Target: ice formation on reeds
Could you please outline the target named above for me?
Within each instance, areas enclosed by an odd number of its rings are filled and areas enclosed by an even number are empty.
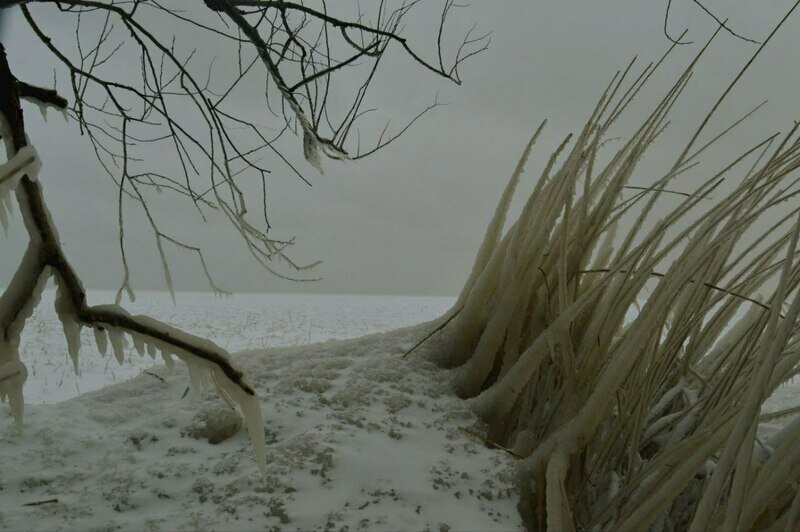
[[[468,279],[453,309],[445,316],[439,362],[452,369],[456,387],[490,426],[487,437],[519,454],[523,497],[520,507],[532,530],[712,530],[787,529],[800,523],[800,421],[791,423],[766,441],[756,437],[763,403],[774,390],[800,371],[800,262],[798,258],[800,137],[797,124],[786,134],[761,141],[678,199],[676,207],[658,220],[654,208],[678,175],[694,165],[707,148],[699,139],[709,119],[731,88],[727,89],[680,154],[646,190],[626,190],[641,160],[662,130],[696,63],[696,58],[636,130],[615,151],[598,154],[612,126],[656,68],[650,65],[632,83],[624,73],[613,78],[581,132],[563,142],[551,156],[518,218],[502,233],[509,204],[541,127],[527,145],[495,212]],[[719,187],[723,180],[738,182],[727,194]]]

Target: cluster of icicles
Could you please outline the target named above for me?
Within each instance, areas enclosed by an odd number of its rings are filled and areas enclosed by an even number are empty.
[[[252,442],[259,467],[263,472],[266,467],[264,435],[259,397],[247,393],[239,386],[230,380],[218,366],[170,343],[120,328],[102,324],[92,326],[95,342],[100,353],[106,357],[110,349],[120,366],[124,363],[126,351],[129,347],[128,337],[134,349],[141,356],[148,356],[155,360],[160,357],[168,368],[173,368],[177,359],[186,364],[193,389],[200,393],[214,388],[233,409],[237,404],[243,415]],[[3,340],[0,361],[9,361],[0,366],[0,398],[7,399],[20,429],[23,419],[23,397],[22,390],[27,374],[25,366],[18,358],[19,335]],[[81,345],[81,325],[70,312],[64,289],[59,287],[55,303],[55,308],[63,328],[69,355],[77,374],[79,368],[79,353]],[[136,320],[152,329],[167,329],[163,324],[143,316],[137,316]],[[190,336],[170,328],[169,335],[177,340],[181,335]],[[40,297],[31,299],[30,313],[34,308]],[[114,305],[114,313],[126,313],[122,308]],[[208,347],[219,351],[214,344],[208,341]],[[62,283],[55,273],[56,285]],[[194,344],[201,340],[191,337]]]

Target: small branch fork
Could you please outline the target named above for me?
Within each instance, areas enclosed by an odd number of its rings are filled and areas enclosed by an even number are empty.
[[[727,23],[727,19],[724,20],[720,18],[699,0],[691,0],[695,5],[704,12],[705,15],[711,18],[725,31],[729,34],[743,41],[755,44],[761,44],[761,42],[744,36],[738,33],[729,27]],[[692,44],[694,41],[685,41],[681,40],[682,36],[675,38],[671,36],[668,29],[669,23],[669,18],[672,6],[672,0],[667,0],[663,25],[663,32],[667,39],[674,44],[681,45]]]
[[[94,307],[88,305],[82,283],[63,252],[55,228],[46,208],[40,183],[25,175],[21,180],[17,190],[17,196],[30,239],[28,248],[16,274],[0,298],[0,337],[9,338],[9,327],[20,327],[19,321],[30,304],[30,299],[36,292],[36,286],[49,267],[59,278],[59,289],[65,290],[74,317],[82,325],[98,327],[117,327],[128,332],[147,336],[186,351],[199,358],[218,366],[229,379],[249,395],[254,395],[253,389],[243,381],[242,372],[230,364],[225,351],[198,338],[191,337],[154,320],[132,316],[121,309],[113,307]],[[22,94],[30,94],[31,86],[18,82],[12,74],[7,59],[5,49],[0,42],[0,114],[5,123],[4,135],[10,158],[18,151],[27,145],[23,115],[19,100]],[[56,105],[63,103],[63,99],[56,95],[34,91],[38,99]]]

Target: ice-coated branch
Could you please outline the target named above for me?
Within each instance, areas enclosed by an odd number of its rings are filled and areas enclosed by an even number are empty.
[[[52,106],[60,110],[65,110],[68,106],[69,102],[54,89],[48,89],[19,81],[18,87],[20,98],[32,100],[43,104]]]
[[[41,185],[36,177],[38,159],[27,141],[18,85],[10,70],[4,48],[0,43],[0,117],[10,162],[2,167],[4,174],[17,175],[16,187],[17,199],[30,238],[29,246],[16,273],[0,298],[0,368],[3,378],[0,384],[0,396],[8,397],[18,424],[22,422],[22,386],[26,375],[17,350],[22,329],[37,302],[45,281],[52,274],[56,279],[58,290],[56,309],[63,326],[70,354],[77,368],[80,326],[88,326],[108,335],[120,360],[123,333],[132,336],[138,348],[148,345],[160,350],[165,360],[174,355],[187,363],[195,385],[215,384],[222,395],[238,404],[244,413],[260,468],[265,469],[264,443],[259,401],[250,385],[246,383],[241,371],[234,367],[225,351],[211,342],[183,332],[146,316],[132,316],[119,306],[88,306],[81,281],[63,252],[57,232],[44,201]],[[8,164],[13,164],[14,174],[5,171]],[[19,162],[20,158],[33,158],[32,162]]]
[[[244,15],[229,0],[205,0],[207,5],[213,9],[225,13],[253,44],[282,97],[289,106],[301,126],[303,133],[304,156],[317,170],[322,171],[320,151],[335,159],[348,159],[347,153],[335,145],[331,140],[321,138],[312,125],[293,92],[289,89],[278,67],[271,56],[268,44],[264,41],[256,28],[248,22]]]

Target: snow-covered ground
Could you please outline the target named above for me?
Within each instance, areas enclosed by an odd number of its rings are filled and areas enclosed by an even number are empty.
[[[406,359],[401,355],[431,329],[424,324],[393,330],[439,317],[454,303],[451,298],[261,295],[241,295],[220,299],[207,294],[180,294],[174,307],[168,294],[142,293],[135,304],[127,305],[133,313],[146,313],[227,347],[260,395],[267,442],[268,476],[261,478],[244,428],[217,445],[202,437],[206,412],[225,412],[225,406],[216,396],[187,394],[189,377],[182,363],[172,370],[130,352],[123,367],[112,357],[100,357],[89,333],[84,335],[79,377],[74,375],[58,320],[52,309],[53,294],[48,292],[25,330],[21,353],[31,372],[25,391],[27,401],[24,434],[18,435],[5,405],[0,405],[0,530],[518,530],[521,526],[515,487],[515,459],[502,451],[488,449],[473,435],[486,432],[451,390],[446,373],[425,361],[426,350],[435,347],[436,337]],[[800,404],[800,383],[781,387],[764,410],[774,411]],[[93,303],[108,302],[114,294],[95,291],[89,295]],[[782,417],[761,428],[764,435],[790,420]]]
[[[433,298],[343,298],[335,296],[250,296],[219,300],[202,295],[180,295],[178,307],[172,308],[166,295],[144,294],[134,311],[150,311],[174,324],[208,336],[233,351],[250,346],[234,357],[260,395],[267,441],[268,471],[265,481],[259,474],[244,428],[216,446],[195,437],[202,413],[223,407],[218,398],[185,394],[190,379],[182,363],[173,370],[147,363],[122,369],[98,355],[89,338],[85,338],[81,378],[73,381],[56,318],[43,308],[26,336],[23,359],[38,366],[25,393],[36,402],[52,402],[92,387],[108,386],[56,404],[36,404],[27,406],[24,433],[19,437],[9,416],[0,415],[0,530],[473,530],[516,530],[521,526],[514,483],[514,458],[501,451],[488,449],[467,431],[483,432],[475,418],[453,394],[442,372],[423,360],[424,349],[404,359],[401,355],[429,330],[424,325],[348,340],[315,341],[383,330],[436,317],[449,307],[453,300]],[[64,392],[46,391],[53,386]]]

